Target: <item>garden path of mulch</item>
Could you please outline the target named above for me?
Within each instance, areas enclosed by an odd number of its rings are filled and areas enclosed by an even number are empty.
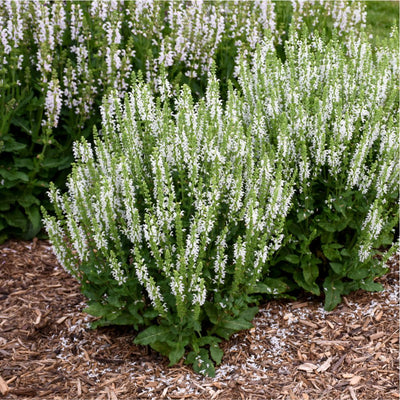
[[[81,312],[85,305],[77,284],[57,263],[48,242],[35,240],[30,242],[10,241],[0,246],[0,399],[96,399],[101,400],[144,399],[265,400],[269,399],[302,400],[384,400],[399,399],[399,282],[398,257],[390,260],[390,272],[380,280],[386,289],[379,293],[356,292],[344,299],[344,303],[332,312],[325,312],[317,299],[307,298],[297,301],[272,301],[264,305],[254,321],[254,326],[251,330],[234,335],[230,341],[223,344],[225,355],[215,378],[206,378],[196,375],[184,364],[168,368],[168,361],[147,348],[134,345],[135,332],[129,328],[102,328],[94,331],[87,327],[91,317]]]

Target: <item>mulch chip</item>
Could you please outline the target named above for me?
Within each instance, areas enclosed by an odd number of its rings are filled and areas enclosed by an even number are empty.
[[[136,346],[133,342],[136,332],[128,327],[110,327],[91,330],[88,324],[94,319],[81,311],[85,308],[85,299],[80,292],[77,282],[58,265],[48,242],[34,240],[29,242],[9,241],[0,246],[0,399],[51,399],[55,400],[84,399],[109,400],[136,399],[273,400],[384,400],[399,399],[399,256],[389,259],[390,272],[380,280],[384,285],[384,291],[376,293],[358,291],[346,297],[341,305],[331,312],[326,312],[318,299],[306,297],[298,301],[272,301],[264,305],[254,320],[254,329],[236,334],[222,345],[225,355],[214,379],[197,375],[184,363],[168,368],[168,360],[146,347]]]

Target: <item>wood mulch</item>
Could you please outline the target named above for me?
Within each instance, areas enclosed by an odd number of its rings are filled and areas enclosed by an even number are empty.
[[[269,399],[284,400],[384,400],[399,399],[399,256],[390,259],[390,272],[380,280],[385,286],[384,292],[370,293],[359,291],[348,296],[341,305],[331,312],[325,312],[318,299],[306,298],[296,301],[272,301],[264,305],[254,320],[254,329],[236,334],[230,341],[223,344],[225,355],[215,378],[207,378],[197,375],[186,365],[168,367],[168,361],[147,348],[134,345],[135,330],[113,327],[91,330],[88,325],[92,318],[82,312],[85,302],[77,284],[57,263],[48,242],[35,240],[30,242],[10,241],[0,246],[0,399],[96,399],[100,400],[143,399],[265,400]]]

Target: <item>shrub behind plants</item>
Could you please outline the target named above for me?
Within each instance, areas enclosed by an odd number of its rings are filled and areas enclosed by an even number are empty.
[[[222,355],[218,343],[237,331],[251,327],[251,321],[257,311],[255,293],[277,294],[287,288],[279,279],[262,281],[267,260],[280,246],[285,217],[291,204],[293,185],[284,150],[271,152],[263,115],[247,115],[241,96],[231,89],[225,108],[221,104],[217,81],[211,77],[205,98],[194,104],[189,88],[185,86],[175,100],[173,113],[169,101],[169,83],[163,79],[163,101],[155,101],[149,86],[137,80],[123,105],[116,96],[109,98],[103,105],[101,137],[97,135],[93,147],[83,139],[74,145],[75,163],[67,183],[68,191],[62,196],[53,185],[50,196],[58,217],[45,216],[44,222],[58,260],[80,283],[89,301],[87,312],[100,318],[95,325],[128,324],[143,330],[136,338],[136,343],[147,345],[167,356],[174,365],[188,352],[186,362],[192,364],[195,371],[214,375],[213,362],[220,363]]]
[[[215,58],[217,62],[217,73],[223,85],[222,95],[226,97],[226,81],[234,76],[239,54],[243,53],[250,57],[266,33],[271,34],[277,43],[281,41],[282,29],[275,11],[276,4],[268,0],[251,2],[167,1],[77,1],[57,2],[0,0],[0,242],[11,236],[18,236],[29,240],[41,230],[39,206],[45,203],[45,193],[51,180],[60,185],[64,183],[72,161],[72,143],[83,136],[91,140],[92,126],[100,124],[99,108],[104,95],[114,88],[122,98],[128,89],[132,71],[141,71],[157,90],[159,83],[159,72],[164,66],[173,85],[188,84],[196,95],[204,95],[210,65]],[[344,33],[363,25],[363,2],[342,2],[334,7],[325,2],[295,8],[295,21],[299,21],[302,13],[324,15],[314,28],[336,22]]]

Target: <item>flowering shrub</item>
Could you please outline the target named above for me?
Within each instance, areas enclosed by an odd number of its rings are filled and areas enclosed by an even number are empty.
[[[171,82],[175,84],[188,83],[194,93],[203,94],[206,86],[206,79],[212,59],[217,60],[217,72],[222,82],[238,73],[238,59],[240,54],[251,55],[267,33],[273,36],[275,43],[280,42],[286,26],[279,21],[275,9],[277,4],[269,0],[252,2],[238,1],[230,2],[188,1],[80,1],[56,2],[0,0],[0,195],[0,243],[10,234],[31,238],[41,229],[39,206],[50,180],[56,180],[61,186],[72,161],[72,143],[81,136],[90,137],[93,125],[100,122],[98,111],[103,95],[115,88],[122,99],[129,85],[132,71],[141,70],[156,90],[160,90],[160,71],[165,68]],[[293,20],[298,25],[302,14],[307,22],[312,14],[324,16],[315,27],[333,24],[344,33],[363,25],[364,5],[360,2],[309,2],[295,1]]]
[[[350,37],[346,46],[334,39],[326,44],[318,36],[305,34],[301,37],[293,31],[286,45],[286,61],[281,64],[270,41],[265,43],[256,55],[252,67],[243,63],[239,79],[249,115],[262,115],[269,143],[289,157],[298,175],[294,206],[289,214],[285,228],[285,244],[273,261],[272,277],[286,275],[289,283],[317,295],[323,290],[326,309],[330,310],[339,303],[342,295],[357,289],[376,290],[382,287],[373,280],[385,272],[384,261],[374,257],[382,247],[387,249],[393,242],[393,228],[399,225],[398,189],[400,172],[399,153],[399,95],[398,90],[399,74],[397,34],[393,33],[392,38],[374,52],[365,37]],[[393,245],[386,258],[398,247]]]
[[[266,261],[280,246],[285,218],[291,204],[294,180],[284,177],[292,175],[285,165],[288,161],[284,149],[271,153],[264,118],[261,114],[247,115],[241,96],[230,89],[226,106],[221,105],[217,80],[211,76],[205,99],[194,105],[188,86],[184,87],[174,103],[172,113],[168,92],[170,88],[167,80],[163,80],[163,101],[154,100],[150,87],[138,79],[123,104],[117,97],[110,97],[103,107],[101,136],[96,135],[93,147],[83,139],[74,144],[75,162],[67,183],[68,191],[63,196],[53,185],[49,194],[58,217],[50,217],[44,210],[44,222],[58,260],[81,283],[83,292],[89,299],[88,312],[100,318],[95,325],[130,324],[137,329],[148,327],[136,337],[136,343],[148,345],[169,357],[171,364],[178,362],[188,350],[186,362],[193,364],[194,370],[213,375],[213,360],[219,364],[222,356],[218,343],[236,331],[251,327],[251,321],[257,310],[253,293],[277,294],[286,288],[280,280],[262,279],[266,274]]]

